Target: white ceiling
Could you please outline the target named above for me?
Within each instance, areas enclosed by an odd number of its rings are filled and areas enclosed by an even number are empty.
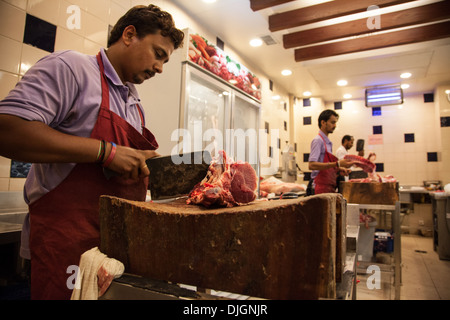
[[[268,17],[273,14],[324,2],[331,0],[299,0],[275,7],[254,12],[250,9],[250,0],[218,0],[214,3],[206,3],[202,0],[171,0],[194,19],[225,42],[225,52],[228,47],[263,71],[273,82],[295,96],[302,99],[304,91],[311,91],[314,97],[320,97],[327,101],[343,101],[343,93],[351,93],[354,99],[363,99],[365,87],[384,84],[409,83],[411,88],[405,90],[405,94],[431,92],[440,84],[450,84],[450,38],[394,47],[301,62],[295,62],[294,49],[284,50],[282,40],[283,34],[339,22],[341,20],[336,19],[287,30],[271,33],[268,26]],[[248,44],[251,39],[270,34],[278,44],[253,48]],[[400,10],[439,1],[441,0],[418,0],[407,4],[394,6],[388,10]],[[400,74],[407,71],[414,75],[406,81],[400,78]],[[341,79],[347,79],[348,87],[338,87],[336,82]],[[286,77],[281,75],[282,69],[292,69],[293,75]],[[364,14],[352,15],[351,19],[363,18]]]

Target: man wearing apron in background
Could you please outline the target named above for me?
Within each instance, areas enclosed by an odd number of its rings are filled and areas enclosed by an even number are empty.
[[[73,287],[68,281],[73,272],[67,272],[79,263],[81,254],[100,245],[99,218],[99,196],[110,195],[137,201],[145,201],[149,172],[145,160],[158,155],[154,150],[159,148],[155,138],[145,126],[144,112],[135,86],[163,71],[163,64],[168,62],[172,52],[183,44],[184,33],[176,28],[171,15],[155,5],[133,7],[120,19],[112,30],[107,49],[101,49],[97,56],[90,56],[72,51],[55,52],[37,62],[10,93],[0,104],[0,155],[33,164],[25,184],[25,200],[29,205],[29,246],[31,257],[31,299],[70,299]],[[105,167],[117,174],[108,181],[103,172]]]
[[[335,193],[337,186],[337,178],[339,174],[348,175],[350,170],[346,169],[352,166],[353,162],[344,159],[340,160],[332,154],[332,144],[328,137],[329,134],[334,132],[339,116],[334,110],[326,109],[319,115],[318,123],[320,130],[318,135],[311,141],[311,150],[309,158],[309,169],[312,170],[311,179],[308,185],[307,191],[307,195],[326,193]]]

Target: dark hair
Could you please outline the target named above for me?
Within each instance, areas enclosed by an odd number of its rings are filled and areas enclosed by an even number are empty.
[[[318,124],[320,129],[321,127],[321,121],[325,121],[325,122],[329,120],[331,116],[336,116],[334,117],[339,118],[339,116],[334,110],[328,109],[326,110],[324,110],[320,115],[318,119]]]
[[[183,45],[184,33],[180,30],[176,28],[172,16],[167,12],[161,10],[158,6],[152,5],[145,6],[143,5],[139,5],[130,9],[125,15],[121,17],[112,30],[108,42],[108,47],[117,42],[121,37],[126,27],[133,25],[136,29],[137,37],[142,38],[149,34],[155,34],[159,31],[161,31],[161,35],[165,37],[170,37],[174,44],[174,48],[177,49]]]
[[[343,137],[341,142],[342,142],[343,145],[345,141],[351,141],[353,138],[353,136],[349,135],[344,135],[344,137]]]

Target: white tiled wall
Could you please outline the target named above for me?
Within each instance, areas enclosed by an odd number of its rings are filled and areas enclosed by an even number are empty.
[[[424,103],[423,93],[415,95],[406,96],[404,104],[400,106],[388,106],[382,107],[382,116],[372,116],[372,108],[365,108],[364,101],[358,100],[344,101],[342,110],[336,110],[340,117],[335,131],[329,136],[333,144],[333,153],[340,146],[342,137],[347,134],[353,135],[355,139],[364,139],[366,156],[371,150],[377,154],[376,163],[384,163],[384,172],[380,173],[381,176],[390,174],[397,178],[402,185],[422,185],[424,180],[443,180],[439,169],[441,165],[441,159],[437,162],[427,162],[427,152],[436,152],[441,153],[442,147],[440,140],[440,130],[438,122],[439,116],[436,112],[435,103]],[[317,122],[319,114],[325,109],[334,109],[334,103],[324,103],[319,99],[313,99],[313,107],[302,107],[301,102],[295,106],[296,138],[297,142],[300,146],[298,154],[300,158],[298,162],[303,170],[308,171],[308,164],[303,162],[303,153],[310,153],[310,143],[319,130]],[[383,130],[383,143],[379,145],[369,145],[369,138],[373,133],[373,126],[381,125]],[[404,143],[404,135],[408,133],[415,133],[415,143]],[[304,116],[312,116],[312,126],[303,126],[303,120]],[[356,145],[348,153],[357,154]]]
[[[106,47],[109,25],[114,25],[117,21],[134,3],[130,0],[0,0],[0,99],[3,99],[16,84],[20,77],[30,67],[40,59],[50,53],[23,43],[26,17],[27,13],[53,24],[57,26],[55,46],[55,51],[70,49],[89,54],[96,54],[101,47]],[[25,179],[10,179],[10,172],[11,160],[0,157],[0,191],[22,191]],[[80,9],[81,18],[80,29],[68,29],[67,22],[74,13],[67,10],[70,5],[77,5]]]

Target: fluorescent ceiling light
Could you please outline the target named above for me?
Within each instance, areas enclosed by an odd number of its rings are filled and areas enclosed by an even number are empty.
[[[402,89],[400,85],[389,85],[387,86],[382,86],[367,88],[365,93],[366,97],[366,107],[378,107],[388,105],[403,104],[403,93]]]
[[[345,80],[339,80],[337,83],[338,86],[345,86],[349,83]]]
[[[411,77],[412,75],[411,73],[407,72],[406,73],[402,73],[400,76],[401,78],[406,79]]]

